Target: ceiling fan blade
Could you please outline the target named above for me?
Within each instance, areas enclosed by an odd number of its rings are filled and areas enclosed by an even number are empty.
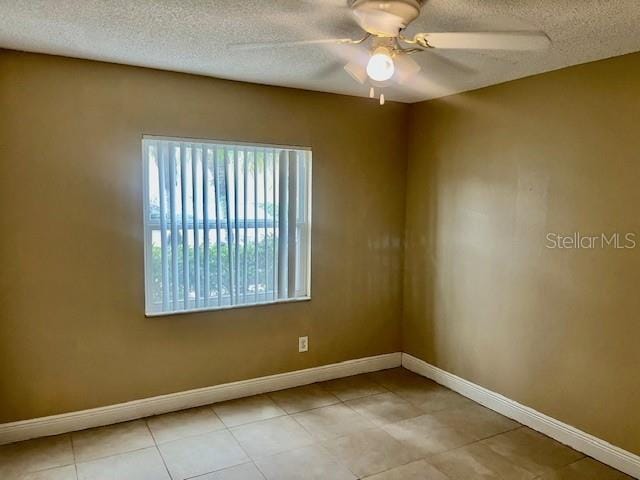
[[[283,48],[310,45],[335,44],[347,44],[355,42],[349,38],[328,38],[326,39],[317,39],[292,41],[272,42],[250,43],[236,43],[227,45],[228,48],[234,50],[256,50],[278,48]]]
[[[424,51],[424,52],[428,57],[429,68],[435,68],[446,69],[454,72],[468,74],[473,74],[478,72],[474,69],[459,61],[446,56],[434,49],[429,49]]]
[[[411,96],[426,97],[430,98],[447,96],[454,92],[447,84],[447,82],[437,79],[432,75],[427,72],[419,72],[413,76],[400,87],[402,91],[411,95]]]
[[[514,31],[512,32],[451,32],[423,33],[417,34],[414,38],[418,44],[440,49],[474,49],[497,50],[539,50],[547,48],[551,43],[550,38],[543,32],[521,31]]]
[[[319,68],[313,75],[317,78],[321,78],[323,79],[332,76],[338,72],[341,72],[343,66],[340,61],[336,60],[337,61],[332,61],[326,65]]]

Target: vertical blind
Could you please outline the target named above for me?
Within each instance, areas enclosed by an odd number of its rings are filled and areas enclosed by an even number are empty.
[[[148,137],[143,139],[143,154],[145,183],[144,208],[146,313],[150,315],[195,310],[226,308],[241,305],[267,303],[310,297],[310,237],[311,151],[306,149],[259,145],[235,145],[222,142]]]

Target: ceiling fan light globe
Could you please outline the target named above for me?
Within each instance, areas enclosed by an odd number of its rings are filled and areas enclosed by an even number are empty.
[[[366,69],[368,76],[373,80],[382,82],[390,79],[394,75],[395,69],[393,59],[386,53],[383,52],[373,53],[369,60]]]

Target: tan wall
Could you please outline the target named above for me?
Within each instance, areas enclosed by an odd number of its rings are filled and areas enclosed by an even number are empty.
[[[201,77],[64,58],[0,51],[0,382],[0,423],[75,410],[399,350],[406,144],[405,125],[407,106],[390,103],[383,108],[365,99],[222,81]],[[312,298],[310,302],[153,318],[144,317],[141,135],[150,134],[312,146],[313,150],[313,221]],[[309,334],[310,352],[297,353],[297,336]]]
[[[413,106],[408,170],[403,333],[404,351],[638,454],[640,449],[640,248],[640,53],[559,71]],[[553,250],[545,248],[547,232],[570,233],[636,232],[638,247],[632,250]]]

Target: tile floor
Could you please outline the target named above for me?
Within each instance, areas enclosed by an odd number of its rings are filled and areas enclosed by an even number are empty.
[[[422,377],[400,368],[360,375],[84,431],[0,446],[0,480],[57,480],[345,480],[365,478],[373,480],[530,480],[613,480],[630,478],[542,435],[518,424]]]

